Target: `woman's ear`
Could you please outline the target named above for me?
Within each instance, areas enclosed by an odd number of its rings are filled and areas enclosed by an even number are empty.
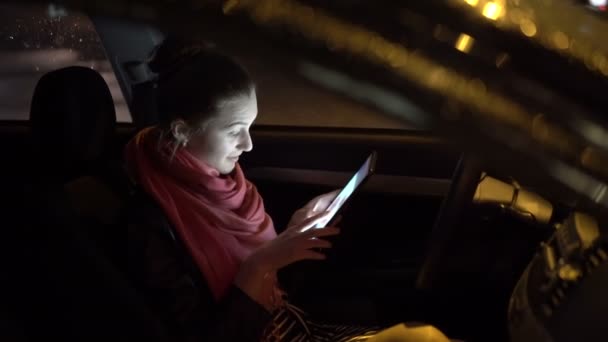
[[[190,128],[184,120],[180,119],[175,119],[177,120],[172,121],[170,126],[170,130],[173,138],[178,144],[182,146],[186,146],[190,137]]]

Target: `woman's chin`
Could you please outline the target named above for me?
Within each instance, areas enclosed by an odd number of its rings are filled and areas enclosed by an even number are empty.
[[[232,163],[231,165],[224,165],[220,168],[218,170],[220,174],[225,175],[231,174],[235,169],[236,167],[236,163]]]

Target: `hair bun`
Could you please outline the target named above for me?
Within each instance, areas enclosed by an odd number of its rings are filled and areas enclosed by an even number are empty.
[[[184,64],[184,62],[204,51],[209,49],[211,46],[201,41],[172,36],[168,36],[163,42],[155,47],[147,63],[151,71],[160,74],[169,74]]]

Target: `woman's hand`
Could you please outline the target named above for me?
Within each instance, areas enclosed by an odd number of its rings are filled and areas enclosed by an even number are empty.
[[[298,224],[293,224],[275,238],[260,247],[243,262],[235,279],[235,284],[251,297],[263,304],[264,284],[269,274],[273,275],[280,269],[295,262],[303,260],[320,260],[325,259],[325,255],[315,250],[317,248],[331,248],[331,243],[320,238],[339,234],[339,229],[335,227],[327,227],[319,229],[309,229],[327,217],[328,213],[323,212],[306,219]]]
[[[303,222],[314,215],[324,212],[336,197],[339,193],[341,189],[339,189],[334,191],[318,196],[314,198],[310,201],[303,207],[294,212],[288,224],[288,227],[298,224]]]
[[[320,238],[327,236],[331,236],[339,234],[339,229],[335,227],[329,227],[318,229],[310,229],[319,222],[325,220],[328,213],[322,212],[306,219],[299,223],[293,224],[275,238],[263,245],[250,256],[246,261],[255,264],[257,268],[267,272],[273,272],[297,261],[304,260],[320,260],[325,258],[324,254],[314,250],[318,248],[331,248],[331,243]]]

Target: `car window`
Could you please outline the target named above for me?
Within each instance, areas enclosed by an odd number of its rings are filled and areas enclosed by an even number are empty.
[[[77,65],[89,67],[99,72],[108,84],[116,107],[117,121],[122,122],[131,122],[131,116],[111,65],[106,56],[104,50],[91,22],[87,17],[80,13],[69,11],[53,5],[32,5],[0,4],[0,120],[28,120],[31,100],[35,86],[42,75],[50,71],[64,67]]]
[[[332,89],[325,84],[336,80],[336,75],[329,75],[330,70],[305,59],[286,47],[277,46],[272,39],[252,33],[243,38],[243,31],[233,27],[211,27],[202,30],[207,32],[200,37],[209,42],[237,59],[248,69],[256,83],[259,113],[255,125],[304,127],[359,128],[386,129],[417,129],[416,127],[371,105],[361,97],[357,99]],[[385,92],[362,89],[361,92],[371,96],[387,96]],[[349,93],[356,93],[355,81],[347,85]],[[402,105],[409,110],[414,104],[407,103]],[[339,80],[342,84],[345,80]]]
[[[258,86],[259,108],[259,115],[256,121],[257,124],[281,126],[310,127],[359,128],[386,129],[414,129],[415,127],[406,124],[400,119],[391,116],[373,107],[337,92],[313,82],[320,78],[324,77],[324,70],[311,63],[303,61],[296,63],[297,73],[284,72],[275,65],[264,63],[250,63],[249,67]],[[349,89],[353,89],[354,85],[349,85]]]

